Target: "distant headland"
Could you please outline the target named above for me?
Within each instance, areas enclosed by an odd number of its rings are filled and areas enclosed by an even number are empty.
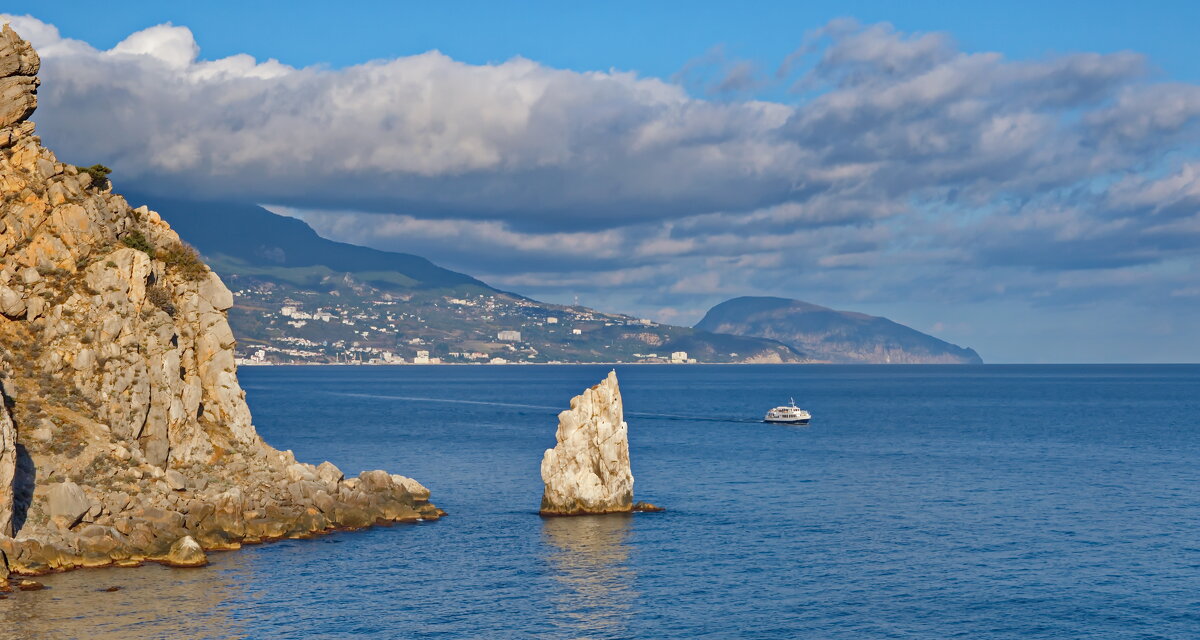
[[[795,333],[743,330],[732,325],[714,329],[705,322],[689,328],[576,305],[555,305],[497,289],[476,278],[441,267],[420,256],[378,250],[324,239],[301,220],[282,216],[255,205],[131,196],[131,201],[144,203],[158,211],[186,241],[195,246],[234,291],[230,322],[238,341],[237,352],[241,364],[725,364],[857,362],[975,362],[968,354],[953,358],[951,345],[884,319],[830,310],[837,326],[818,341],[798,339]],[[222,231],[237,226],[239,235]],[[713,309],[729,311],[728,302]],[[846,339],[829,339],[840,331]]]

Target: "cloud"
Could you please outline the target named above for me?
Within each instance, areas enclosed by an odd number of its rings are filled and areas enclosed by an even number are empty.
[[[671,76],[671,81],[680,84],[709,96],[745,95],[768,85],[769,81],[763,77],[758,65],[754,61],[732,59],[728,56],[724,45],[717,45],[702,55],[690,60],[677,72]]]
[[[117,44],[109,53],[114,57],[129,56],[145,56],[163,63],[172,69],[185,70],[194,64],[199,53],[199,48],[191,31],[185,27],[176,27],[168,23],[136,32]]]
[[[101,158],[142,190],[200,194],[220,193],[263,201],[481,218],[501,216],[561,227],[600,226],[649,217],[669,217],[711,206],[746,208],[784,197],[790,182],[773,160],[789,154],[790,144],[769,136],[790,114],[784,105],[754,102],[718,104],[690,98],[680,86],[626,72],[575,72],[550,68],[519,57],[492,65],[467,65],[437,52],[362,64],[343,69],[293,68],[240,56],[212,61],[198,59],[190,30],[164,25],[137,32],[106,52],[67,39],[31,18],[12,18],[18,31],[27,32],[44,54],[42,107],[37,116],[44,138],[66,157]],[[760,186],[749,190],[740,187],[748,180]]]
[[[626,287],[625,297],[609,299],[626,310],[700,309],[730,292],[770,293],[876,304],[958,304],[1011,299],[1068,306],[1097,293],[1134,303],[1156,298],[1194,305],[1200,228],[1200,86],[1160,80],[1137,52],[1079,53],[1027,60],[962,50],[947,33],[904,33],[889,25],[837,20],[806,34],[797,51],[780,64],[774,82],[791,81],[798,92],[788,102],[752,99],[765,82],[756,62],[731,59],[720,46],[689,63],[670,82],[619,70],[585,72],[557,69],[520,57],[488,65],[464,64],[436,51],[342,68],[296,68],[243,55],[205,61],[189,29],[167,24],[137,32],[106,52],[61,36],[53,26],[20,16],[8,18],[44,55],[38,131],[66,161],[113,165],[117,183],[149,193],[265,201],[339,239],[418,253],[534,295],[561,296]]]

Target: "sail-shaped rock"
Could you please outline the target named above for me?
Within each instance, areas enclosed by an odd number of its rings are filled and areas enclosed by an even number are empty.
[[[541,473],[545,486],[540,512],[544,515],[575,515],[629,512],[633,510],[633,477],[630,466],[628,442],[628,427],[623,417],[623,405],[616,375],[614,370],[601,383],[586,390],[571,400],[570,409],[560,413],[555,448],[546,450],[541,465]]]

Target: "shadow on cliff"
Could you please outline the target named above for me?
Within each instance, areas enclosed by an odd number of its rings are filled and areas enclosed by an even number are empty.
[[[10,489],[13,497],[12,510],[12,530],[13,538],[21,530],[28,517],[28,512],[31,505],[37,477],[37,470],[33,460],[24,444],[18,441],[14,443],[15,455],[14,472]],[[13,432],[17,440],[23,431],[14,410],[15,402],[0,381],[0,399],[3,403],[13,426]]]
[[[13,537],[21,530],[27,519],[29,509],[31,505],[37,476],[37,470],[33,460],[23,444],[17,443],[16,448],[16,465],[12,488],[14,501],[13,506]]]

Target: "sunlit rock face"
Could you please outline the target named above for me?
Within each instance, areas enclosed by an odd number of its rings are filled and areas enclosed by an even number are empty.
[[[12,488],[14,482],[16,470],[16,434],[15,427],[4,403],[0,401],[0,536],[11,536],[13,532],[12,519],[13,515],[14,497]],[[0,581],[5,573],[0,565]]]
[[[40,58],[30,45],[9,28],[5,28],[0,34],[0,130],[7,129],[13,125],[22,123],[33,113],[37,105],[36,89],[38,85],[37,73],[40,67]]]
[[[541,464],[541,473],[545,486],[541,507],[542,515],[575,515],[629,512],[633,510],[633,478],[630,467],[628,441],[628,427],[623,418],[623,405],[615,370],[599,384],[588,389],[571,400],[570,409],[560,413],[555,447],[546,451]]]
[[[153,210],[131,208],[102,175],[60,162],[41,142],[28,118],[36,106],[38,57],[7,25],[0,34],[0,398],[0,579],[9,572],[31,573],[155,560],[181,565],[198,563],[205,549],[238,547],[241,542],[305,536],[337,528],[365,527],[380,521],[435,519],[443,513],[428,502],[429,492],[416,481],[377,470],[349,479],[333,466],[304,464],[266,444],[256,432],[236,373],[233,336],[226,318],[234,298],[222,282]]]

